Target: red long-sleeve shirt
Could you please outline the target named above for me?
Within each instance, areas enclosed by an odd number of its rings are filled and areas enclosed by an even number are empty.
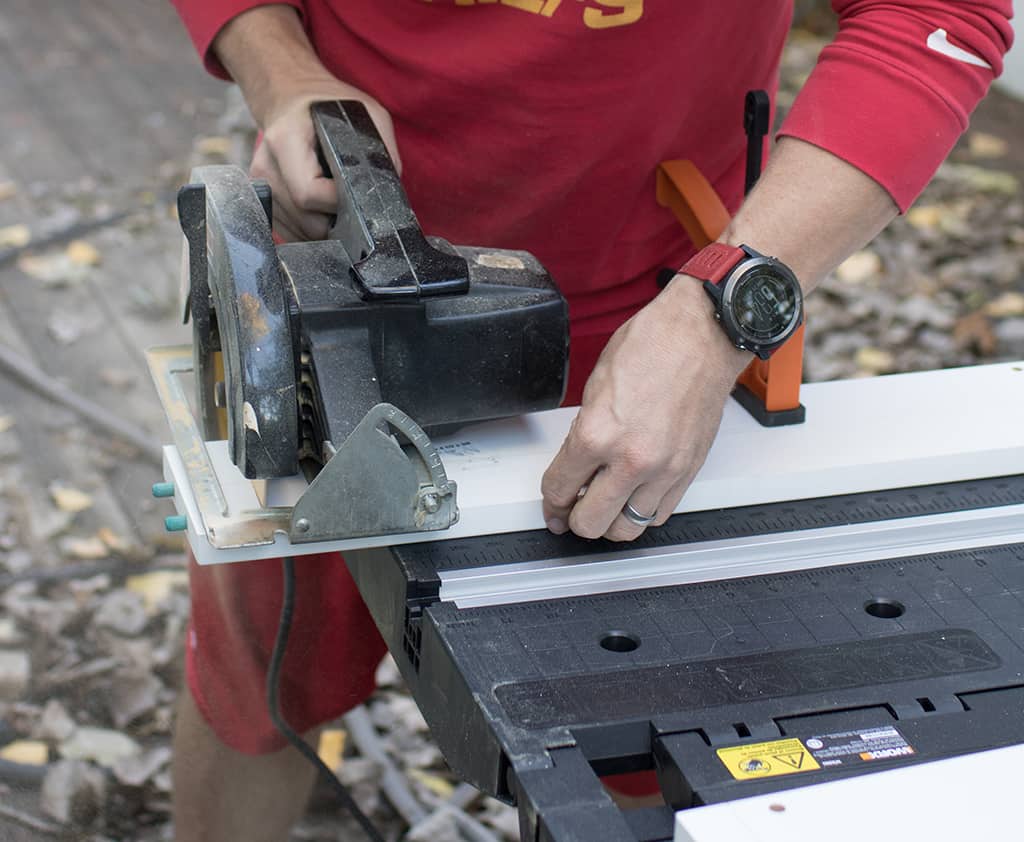
[[[791,17],[791,0],[308,0],[287,0],[299,11],[321,61],[338,77],[371,93],[392,113],[404,166],[403,181],[424,228],[454,242],[530,249],[544,262],[570,300],[575,334],[605,332],[653,296],[657,268],[680,265],[690,249],[673,218],[654,202],[654,172],[660,160],[693,159],[732,210],[741,202],[745,141],[741,120],[744,93],[752,88],[776,89],[778,61]],[[834,0],[840,33],[826,48],[780,132],[825,148],[873,177],[906,210],[967,126],[968,116],[1001,70],[1002,57],[1011,42],[1011,0]],[[267,0],[174,0],[209,70],[224,75],[209,48],[217,32],[232,17]]]

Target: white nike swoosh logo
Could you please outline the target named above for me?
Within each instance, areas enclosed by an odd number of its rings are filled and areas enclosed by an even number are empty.
[[[940,28],[929,34],[926,43],[927,47],[932,50],[955,60],[972,65],[986,68],[992,70],[991,65],[979,57],[961,48],[951,44],[948,39],[948,32]]]

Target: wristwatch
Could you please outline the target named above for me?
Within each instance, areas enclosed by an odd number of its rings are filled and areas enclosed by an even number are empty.
[[[680,272],[703,281],[703,287],[715,305],[715,318],[737,349],[751,351],[764,361],[797,330],[803,321],[803,296],[798,280],[790,268],[776,258],[763,255],[746,245],[736,247],[714,242],[702,249],[683,266]]]

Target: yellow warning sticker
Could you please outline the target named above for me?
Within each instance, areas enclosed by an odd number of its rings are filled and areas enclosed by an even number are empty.
[[[735,780],[746,780],[785,775],[822,768],[798,738],[744,745],[718,749],[717,754]]]

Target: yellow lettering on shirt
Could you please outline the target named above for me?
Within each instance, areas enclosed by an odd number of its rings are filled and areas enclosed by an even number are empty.
[[[579,0],[584,6],[582,13],[583,24],[591,29],[604,29],[634,24],[642,18],[644,10],[644,0]],[[454,0],[455,5],[459,7],[486,5],[501,5],[549,18],[553,17],[563,5],[563,0]]]
[[[602,8],[585,8],[583,12],[583,21],[588,28],[600,29],[621,26],[632,24],[640,20],[643,14],[643,0],[591,0]]]

